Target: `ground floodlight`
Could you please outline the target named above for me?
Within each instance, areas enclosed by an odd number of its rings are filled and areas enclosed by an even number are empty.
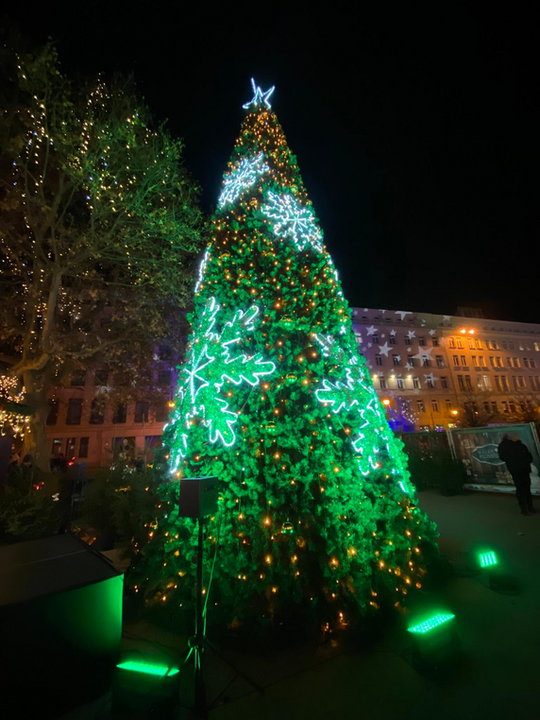
[[[140,661],[131,660],[119,663],[116,667],[120,669],[138,673],[160,677],[164,678],[173,676],[179,673],[179,668],[171,667],[166,665]]]
[[[421,635],[426,634],[439,627],[447,623],[453,619],[455,615],[451,613],[437,613],[429,617],[413,626],[407,628],[408,632]]]
[[[486,551],[478,553],[478,560],[481,568],[492,567],[498,565],[499,561],[497,556],[494,551]]]

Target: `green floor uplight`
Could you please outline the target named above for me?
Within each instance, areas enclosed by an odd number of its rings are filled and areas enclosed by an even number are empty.
[[[179,668],[172,667],[165,665],[139,661],[130,660],[119,663],[116,667],[120,669],[164,678],[173,676],[179,673]]]
[[[453,619],[455,615],[451,613],[439,613],[429,617],[425,620],[413,626],[408,628],[408,632],[419,634],[425,634],[447,623]]]
[[[496,553],[492,551],[488,551],[486,552],[482,552],[478,554],[478,560],[481,568],[484,568],[496,566],[499,562]]]

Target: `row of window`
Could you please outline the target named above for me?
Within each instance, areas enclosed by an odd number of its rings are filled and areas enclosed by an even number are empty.
[[[81,437],[79,438],[53,439],[52,443],[51,454],[53,458],[60,458],[63,456],[68,459],[76,456],[80,458],[87,458],[89,449],[89,437]]]
[[[410,346],[416,341],[419,346],[426,346],[426,339],[424,336],[420,336],[416,337],[414,333],[409,334],[404,336],[403,341],[405,345]],[[394,345],[398,344],[398,339],[397,335],[388,335],[388,345]],[[439,347],[439,341],[437,337],[432,337],[428,339],[430,339],[433,347]],[[380,343],[378,334],[371,336],[371,341],[374,343]]]
[[[432,360],[427,354],[421,358],[421,367],[432,367]],[[407,356],[404,363],[412,367],[419,365],[418,358]],[[403,364],[401,355],[393,354],[392,356],[392,364],[395,366],[400,366]],[[436,366],[442,368],[446,366],[442,355],[435,355]],[[379,366],[383,366],[383,356],[378,353],[375,357],[375,365]]]
[[[397,389],[421,389],[421,382],[420,378],[416,376],[405,378],[401,376],[394,377]],[[425,376],[425,386],[429,389],[434,389],[436,381],[438,379],[441,389],[448,389],[448,379],[445,375],[438,378],[434,376]],[[379,389],[391,389],[388,380],[382,375],[377,377]]]
[[[497,401],[486,401],[480,404],[473,401],[469,401],[464,403],[465,408],[477,413],[480,411],[480,406],[487,414],[499,414],[499,406]],[[526,403],[518,403],[512,400],[507,401],[500,401],[501,412],[505,414],[515,414],[519,409],[525,412],[529,409]],[[437,399],[431,399],[431,410],[434,412],[440,412],[441,402]],[[416,402],[418,412],[426,412],[426,402],[422,399],[418,399]],[[454,404],[450,399],[445,399],[445,410],[448,412],[453,409]]]
[[[512,388],[517,391],[536,390],[540,389],[540,376],[529,376],[529,386],[527,389],[527,382],[525,376],[512,376]],[[511,390],[508,376],[502,375],[495,375],[493,378],[495,389],[499,392],[507,392]],[[473,391],[471,375],[457,375],[458,388],[463,391]],[[485,375],[477,375],[476,380],[476,388],[482,390],[492,390],[492,385],[489,376]]]
[[[464,392],[471,392],[475,389],[482,391],[490,391],[494,387],[497,392],[522,391],[532,390],[536,391],[540,390],[540,376],[529,376],[528,386],[526,376],[512,376],[512,388],[507,376],[499,375],[493,376],[493,386],[489,376],[480,374],[476,376],[474,388],[472,376],[459,374],[457,378],[458,389]],[[395,380],[395,386],[399,389],[421,389],[422,385],[418,376],[404,378],[403,376],[392,377],[389,381],[384,375],[374,376],[378,383],[379,389],[391,389],[390,380]],[[437,383],[441,389],[449,389],[448,376],[439,376],[429,375],[424,377],[425,388],[434,389]]]
[[[104,369],[99,369],[94,371],[93,376],[93,384],[99,387],[103,387],[111,385],[117,387],[126,386],[129,382],[127,375],[123,373],[117,373],[113,374]],[[172,376],[170,368],[164,370],[160,370],[156,373],[155,378],[149,379],[150,384],[154,383],[161,387],[168,387],[171,383]],[[71,387],[84,387],[89,380],[88,374],[86,370],[78,370],[72,373],[69,383]]]
[[[83,398],[68,398],[65,425],[81,425],[83,410]],[[101,399],[94,399],[91,404],[88,422],[94,425],[104,424],[106,404]],[[150,416],[150,403],[145,401],[137,401],[134,406],[134,415],[133,419],[135,423],[148,423]],[[127,403],[119,403],[113,408],[112,423],[118,424],[127,423]],[[168,418],[170,411],[168,403],[153,405],[153,421],[158,422],[165,422]],[[49,409],[46,425],[57,425],[59,409],[59,399],[50,399],[49,404]]]
[[[90,441],[89,437],[70,437],[66,438],[56,438],[52,440],[51,455],[53,459],[60,459],[63,457],[68,460],[74,457],[82,459],[88,458],[89,453]],[[135,447],[136,441],[135,437],[113,437],[110,451],[114,460],[122,459],[127,460],[135,460]],[[144,454],[148,459],[148,454],[153,452],[161,446],[162,435],[156,436],[145,436],[144,441]]]
[[[470,358],[475,369],[482,369],[487,370],[489,368],[483,355],[472,355]],[[452,358],[453,367],[469,367],[469,360],[466,355],[460,355],[454,354]],[[503,359],[501,356],[489,356],[489,363],[492,368],[504,368]],[[506,357],[506,363],[508,368],[521,368],[522,364],[520,358],[516,357]],[[401,366],[403,362],[402,356],[398,354],[392,354],[391,358],[393,366]],[[536,364],[533,359],[523,358],[523,367],[530,369],[536,368]],[[435,355],[435,363],[437,367],[442,368],[446,367],[443,355]],[[432,360],[427,354],[421,358],[421,366],[426,367],[432,367]],[[407,356],[405,361],[409,366],[414,367],[419,364],[418,358]],[[384,366],[384,357],[380,354],[375,354],[375,366]]]
[[[434,412],[440,412],[441,404],[438,399],[431,399],[431,410]],[[422,399],[418,399],[416,402],[418,412],[422,412],[422,413],[426,411],[426,402]],[[449,412],[454,407],[454,403],[449,399],[445,399],[445,409]]]
[[[472,355],[470,358],[475,369],[488,369],[486,362],[485,356],[481,355]],[[452,357],[454,366],[469,366],[469,361],[465,355],[460,355],[454,354]],[[494,368],[505,368],[502,356],[489,356],[489,365]],[[507,356],[505,365],[509,368],[521,368],[522,362],[520,358]],[[526,357],[522,359],[524,368],[536,368],[535,360]]]
[[[501,412],[504,414],[514,414],[519,411],[526,412],[532,409],[533,406],[523,402],[519,402],[512,400],[504,401],[485,401],[480,404],[474,401],[465,402],[464,404],[465,408],[477,414],[480,412],[480,407],[486,413],[492,415],[497,415]]]
[[[521,351],[540,351],[540,342],[533,342],[529,345],[522,342],[516,343],[509,341],[503,341],[499,342],[491,340],[487,340],[483,343],[479,338],[475,337],[468,338],[468,345],[469,349],[481,349],[504,350],[513,351],[517,349]],[[465,338],[459,337],[448,337],[448,347],[460,349],[465,347]]]
[[[414,331],[412,331],[403,336],[403,342],[405,345],[410,346],[417,342],[419,346],[427,346],[427,340],[431,341],[431,345],[434,347],[439,347],[439,338],[435,336],[431,336],[427,339],[426,336],[416,336]],[[394,346],[398,344],[399,338],[398,334],[389,334],[384,336],[389,345]],[[375,333],[369,336],[369,340],[374,344],[380,344],[380,337],[378,333]],[[362,341],[362,337],[360,333],[356,333],[356,337],[359,342]]]

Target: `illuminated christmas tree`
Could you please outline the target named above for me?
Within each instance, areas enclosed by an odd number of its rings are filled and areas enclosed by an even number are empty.
[[[150,601],[183,605],[192,601],[196,538],[193,520],[178,519],[178,478],[216,475],[221,483],[217,515],[208,519],[206,539],[207,581],[211,576],[210,615],[235,624],[254,617],[274,621],[294,617],[331,623],[352,621],[385,605],[400,605],[412,589],[421,587],[425,566],[424,550],[434,547],[436,528],[418,507],[400,441],[394,437],[372,385],[367,365],[357,349],[351,315],[293,154],[269,102],[273,89],[263,92],[253,82],[254,98],[244,106],[247,112],[224,178],[212,224],[211,239],[202,261],[195,289],[192,334],[173,412],[164,437],[169,451],[170,477],[156,522],[152,523],[139,587]]]

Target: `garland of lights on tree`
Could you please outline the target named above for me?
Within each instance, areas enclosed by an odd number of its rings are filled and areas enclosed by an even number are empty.
[[[294,617],[331,623],[348,623],[387,604],[399,606],[413,588],[420,588],[425,570],[424,551],[435,547],[436,527],[418,507],[401,442],[394,437],[373,387],[367,365],[357,349],[351,315],[298,168],[269,101],[273,88],[263,93],[252,80],[254,92],[225,175],[212,222],[211,238],[201,263],[195,289],[192,333],[173,411],[163,437],[169,452],[170,479],[162,489],[163,499],[138,568],[137,591],[143,591],[148,601],[185,607],[192,603],[196,552],[195,521],[178,518],[179,478],[217,475],[220,489],[218,512],[206,522],[206,588],[211,616],[234,625],[256,617],[262,621]]]

